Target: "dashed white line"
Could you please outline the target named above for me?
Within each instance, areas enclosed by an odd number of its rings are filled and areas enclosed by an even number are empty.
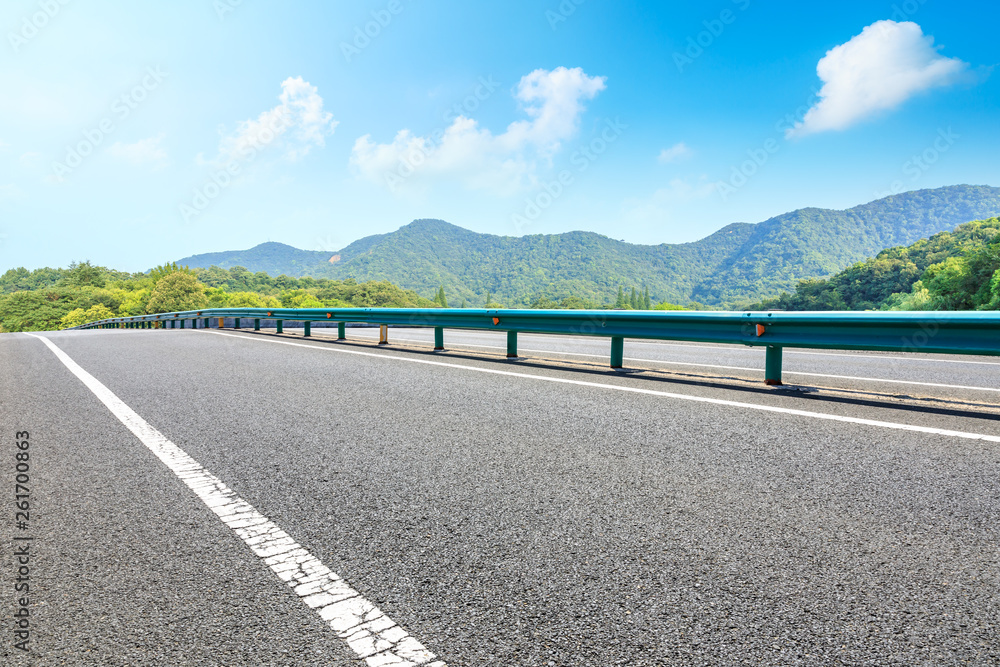
[[[635,387],[500,370],[432,360],[403,357],[396,355],[323,346],[255,336],[247,336],[210,330],[200,330],[209,334],[261,342],[307,348],[313,350],[377,358],[431,366],[460,369],[465,371],[519,378],[654,396],[693,402],[784,414],[816,419],[952,437],[1000,443],[1000,436],[859,418],[787,408],[675,393]]]
[[[314,610],[353,651],[371,667],[446,667],[446,663],[439,660],[417,640],[337,575],[274,523],[269,520],[186,453],[143,419],[104,385],[86,371],[46,337],[28,334],[42,341],[76,377],[82,381],[130,431],[204,502],[280,579],[288,584],[307,606]]]

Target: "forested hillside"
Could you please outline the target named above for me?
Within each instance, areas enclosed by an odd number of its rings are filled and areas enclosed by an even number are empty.
[[[748,307],[758,309],[806,310],[927,309],[948,310],[997,309],[1000,304],[1000,218],[994,218],[966,223],[949,232],[942,232],[909,245],[890,248],[827,279],[808,280],[799,283],[793,292]]]
[[[597,303],[612,303],[619,287],[647,287],[654,301],[698,302],[716,307],[735,307],[750,300],[775,296],[794,287],[802,279],[827,277],[890,246],[907,244],[966,222],[1000,214],[1000,188],[961,185],[899,194],[843,211],[809,208],[783,214],[757,224],[733,223],[698,241],[684,244],[636,245],[588,232],[516,237],[481,234],[438,220],[417,220],[392,233],[366,237],[335,253],[304,251],[276,243],[263,244],[250,250],[192,256],[179,262],[195,267],[244,265],[252,271],[339,279],[386,280],[430,297],[443,284],[451,296],[480,304],[487,294],[504,306],[527,306],[541,299],[560,300],[570,297]]]

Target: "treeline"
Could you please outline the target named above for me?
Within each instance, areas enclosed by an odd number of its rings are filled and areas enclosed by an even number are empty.
[[[779,297],[749,305],[749,309],[807,310],[991,310],[1000,308],[1000,217],[960,224],[953,232],[942,232],[908,246],[888,248],[871,259],[854,265],[827,279],[808,280],[800,282],[793,293],[782,293]]]
[[[60,329],[102,319],[174,311],[232,307],[274,308],[369,307],[448,307],[448,300],[443,285],[431,300],[386,281],[358,282],[352,279],[339,280],[307,277],[295,278],[284,275],[273,277],[264,272],[253,273],[242,267],[191,269],[173,264],[161,266],[144,273],[132,274],[81,262],[64,269],[43,268],[32,271],[21,268],[8,270],[0,278],[0,331],[10,332]],[[574,297],[566,297],[557,302],[544,297],[536,297],[532,308],[608,308],[612,306]],[[630,299],[619,288],[621,307],[649,308],[648,291],[639,292],[632,287]],[[485,303],[470,304],[463,298],[460,307],[504,308],[487,293]],[[669,304],[660,304],[664,308],[680,308]]]
[[[109,317],[130,316],[159,312],[217,307],[431,307],[434,303],[409,290],[404,290],[386,281],[357,282],[349,279],[341,281],[327,279],[272,277],[262,272],[252,273],[241,267],[225,270],[214,267],[207,269],[188,269],[175,264],[158,267],[148,272],[132,274],[82,262],[73,264],[67,269],[46,268],[29,271],[23,268],[11,269],[0,276],[0,331],[9,332],[59,329]]]

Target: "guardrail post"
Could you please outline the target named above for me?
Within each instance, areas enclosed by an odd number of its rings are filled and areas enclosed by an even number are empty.
[[[443,327],[434,327],[434,351],[444,351],[444,331]]]
[[[240,323],[240,318],[236,317],[238,318],[234,318],[234,329],[239,329],[241,328]]]
[[[206,329],[210,328],[210,318],[206,317],[205,319],[204,317],[204,327],[202,327]]]
[[[224,328],[224,318],[219,316],[218,321],[218,326],[219,330]]]
[[[345,323],[343,322],[338,322],[338,340],[346,340]]]
[[[193,318],[192,321],[192,327],[193,329],[197,329],[198,327],[198,320],[197,318]]]
[[[280,334],[283,333],[283,321],[281,320],[276,320],[276,333]]]
[[[186,320],[182,319],[180,321],[179,319],[180,328],[183,329],[185,328],[185,321]]]
[[[782,346],[766,346],[765,371],[765,381],[767,385],[782,385],[781,372],[782,374]]]
[[[506,354],[507,358],[517,358],[517,331],[507,331],[507,352]]]
[[[304,326],[304,336],[307,337],[311,336],[311,322],[309,321],[305,321],[303,322]]]
[[[382,324],[379,327],[379,345],[388,345],[388,325]]]
[[[614,369],[619,369],[623,367],[624,337],[611,337],[611,344],[610,367]]]
[[[254,322],[254,329],[255,331],[259,331],[261,327],[260,326],[260,319],[255,317]]]

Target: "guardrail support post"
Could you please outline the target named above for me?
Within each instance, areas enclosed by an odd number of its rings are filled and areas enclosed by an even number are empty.
[[[260,319],[255,317],[254,322],[254,329],[255,331],[259,331],[261,327],[260,326]]]
[[[338,340],[346,340],[345,323],[343,322],[338,322]]]
[[[623,361],[624,341],[623,337],[611,337],[611,344],[610,367],[614,369],[619,369],[623,367]]]
[[[507,331],[507,352],[506,354],[507,358],[517,358],[517,331]]]
[[[193,329],[197,329],[198,327],[198,320],[197,318],[193,318],[192,321],[192,327]]]
[[[210,328],[210,318],[206,318],[208,317],[204,318],[204,327],[202,327],[206,329]]]
[[[765,381],[767,385],[782,385],[781,372],[782,374],[782,346],[766,346],[765,371]]]
[[[241,328],[240,323],[240,318],[236,317],[238,318],[234,318],[234,329],[239,329]]]
[[[307,337],[311,336],[311,322],[309,321],[305,321],[303,322],[304,326],[304,336]]]
[[[276,320],[276,333],[280,334],[283,333],[283,321],[281,320]]]
[[[220,329],[224,328],[224,318],[219,316],[218,321],[218,328]]]
[[[379,327],[379,345],[388,345],[388,325],[382,324]]]
[[[443,327],[434,327],[434,351],[444,351],[444,331]]]

